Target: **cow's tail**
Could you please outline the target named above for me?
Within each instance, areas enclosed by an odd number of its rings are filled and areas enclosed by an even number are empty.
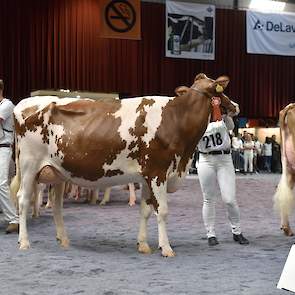
[[[15,139],[15,158],[16,174],[13,178],[10,185],[10,193],[11,199],[16,207],[17,209],[18,207],[17,193],[20,187],[20,182],[21,174],[20,176],[19,158],[19,151],[16,136]]]
[[[295,200],[292,189],[290,183],[291,179],[288,179],[288,177],[293,177],[288,173],[287,163],[285,143],[286,137],[286,128],[288,128],[286,122],[286,117],[289,110],[295,106],[294,104],[290,104],[284,109],[280,112],[280,127],[281,145],[282,151],[281,155],[282,167],[282,175],[274,196],[274,206],[275,210],[279,212],[281,216],[282,222],[282,226],[287,225],[288,221],[288,217],[294,209],[295,205]]]

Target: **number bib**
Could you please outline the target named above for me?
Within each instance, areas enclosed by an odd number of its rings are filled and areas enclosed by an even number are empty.
[[[209,123],[205,132],[205,133],[201,139],[198,144],[198,148],[200,152],[202,152],[206,153],[211,151],[226,150],[230,149],[231,145],[231,143],[227,128],[224,122],[225,121],[215,121],[217,122],[213,122]]]

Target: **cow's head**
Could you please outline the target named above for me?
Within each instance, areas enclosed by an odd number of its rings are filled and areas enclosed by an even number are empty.
[[[217,96],[221,98],[221,105],[226,111],[232,115],[236,115],[239,113],[239,109],[238,105],[230,100],[223,92],[227,86],[229,82],[229,77],[225,76],[221,76],[215,80],[209,78],[203,73],[199,73],[195,78],[193,84],[190,88],[183,86],[178,87],[175,91],[177,95],[183,95],[191,89],[205,95],[206,97],[210,99]]]

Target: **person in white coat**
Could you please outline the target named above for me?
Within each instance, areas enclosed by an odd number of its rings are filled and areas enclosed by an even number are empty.
[[[253,166],[254,148],[255,148],[254,141],[252,141],[252,138],[250,134],[248,133],[246,133],[244,139],[243,147],[244,153],[244,171],[246,174],[249,170],[250,173],[253,173]]]
[[[242,234],[240,223],[240,213],[236,198],[236,193],[235,172],[231,155],[231,143],[228,130],[231,130],[235,127],[231,116],[237,114],[227,114],[222,117],[219,106],[218,98],[213,98],[212,103],[214,110],[211,122],[209,123],[205,133],[197,145],[200,153],[199,158],[198,175],[201,188],[203,195],[203,220],[207,233],[207,237],[209,246],[214,246],[219,244],[216,236],[215,227],[215,207],[218,190],[216,185],[219,185],[222,199],[226,205],[228,216],[230,223],[234,241],[244,245],[249,244],[249,241]],[[237,111],[238,114],[238,106]]]
[[[19,219],[16,213],[16,209],[13,204],[10,198],[9,182],[9,170],[12,153],[12,146],[14,139],[13,116],[13,110],[14,106],[11,101],[3,97],[3,93],[4,85],[3,80],[0,80],[0,206],[4,215],[5,220],[9,223],[6,229],[6,233],[18,232],[19,226]]]

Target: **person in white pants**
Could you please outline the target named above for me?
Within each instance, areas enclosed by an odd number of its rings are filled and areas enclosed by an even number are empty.
[[[246,133],[245,136],[245,140],[243,144],[244,156],[244,171],[246,174],[249,170],[250,173],[253,173],[253,159],[254,155],[253,153],[255,145],[254,146],[254,141],[252,141],[251,135],[248,133]]]
[[[220,113],[214,121],[209,123],[205,133],[199,142],[198,147],[200,153],[199,158],[198,172],[199,180],[203,196],[203,219],[207,234],[208,242],[209,246],[215,246],[219,243],[216,237],[215,226],[215,208],[217,193],[218,193],[217,186],[218,184],[220,188],[222,199],[226,205],[228,216],[230,223],[234,241],[235,241],[243,245],[249,244],[249,241],[242,235],[240,223],[240,214],[238,205],[235,196],[236,192],[235,173],[230,149],[231,145],[230,139],[228,131],[234,129],[234,124],[232,118],[227,114],[222,120],[221,113]]]
[[[16,213],[16,209],[13,204],[10,198],[10,194],[8,182],[10,161],[12,154],[12,146],[14,138],[13,127],[13,110],[14,106],[11,101],[3,97],[4,82],[0,79],[0,206],[4,215],[5,220],[9,223],[6,229],[6,233],[18,232],[19,226],[19,219]]]

